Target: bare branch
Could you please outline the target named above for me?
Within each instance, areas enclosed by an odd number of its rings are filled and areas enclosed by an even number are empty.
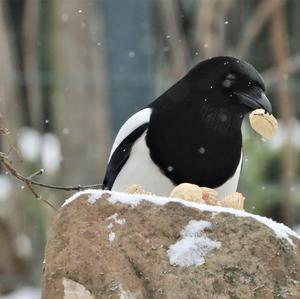
[[[161,12],[165,31],[168,37],[168,41],[170,48],[171,60],[171,69],[175,78],[178,79],[183,76],[183,74],[187,72],[188,68],[188,51],[187,42],[185,37],[182,33],[182,28],[180,28],[180,24],[181,24],[179,16],[178,5],[175,0],[165,0],[159,2]]]
[[[225,28],[224,23],[226,16],[231,8],[235,2],[234,0],[210,0],[208,1],[198,1],[198,6],[196,12],[196,22],[194,35],[195,35],[194,39],[196,42],[197,48],[201,49],[201,52],[204,58],[208,58],[214,56],[222,55],[225,50]]]
[[[263,72],[263,76],[266,82],[266,86],[269,87],[276,84],[280,84],[286,80],[287,76],[296,73],[300,71],[300,54],[295,54],[297,55],[288,58],[285,62],[285,72],[282,72],[282,67],[277,67],[279,66],[273,67]]]
[[[33,182],[31,179],[24,176],[19,173],[13,166],[11,162],[7,156],[4,153],[0,152],[0,161],[3,166],[15,177],[20,180],[24,182],[33,194],[37,199],[41,200],[55,210],[57,210],[57,208],[48,201],[37,194],[37,193],[33,188],[32,186]]]
[[[86,185],[82,186],[81,185],[75,186],[58,186],[46,184],[34,181],[33,178],[37,176],[42,174],[45,170],[41,169],[31,175],[27,177],[24,176],[17,171],[12,164],[7,155],[6,155],[2,152],[0,152],[0,162],[10,173],[10,174],[26,184],[33,194],[37,199],[41,200],[54,209],[57,210],[57,208],[50,203],[50,202],[43,198],[39,195],[37,193],[33,188],[33,185],[51,189],[70,191],[79,191],[92,188],[100,188],[104,186],[101,184]]]
[[[88,189],[102,188],[103,186],[103,184],[96,184],[86,185],[80,186],[82,185],[72,186],[59,186],[47,184],[39,183],[41,182],[31,181],[31,184],[34,185],[50,189],[62,190],[67,191],[80,191]]]
[[[235,52],[236,56],[243,58],[247,53],[251,44],[253,41],[261,31],[264,25],[265,25],[274,9],[280,4],[286,0],[274,1],[265,0],[260,2],[253,15],[249,19],[245,25],[244,31],[241,35],[242,38],[240,43],[237,46]]]
[[[41,169],[37,171],[28,177],[28,179],[32,180],[33,178],[44,173],[44,169]]]
[[[283,88],[278,90],[280,116],[286,128],[286,133],[284,137],[282,167],[284,202],[282,202],[282,215],[284,220],[287,225],[292,226],[294,225],[294,207],[290,191],[291,186],[293,186],[295,179],[295,157],[292,145],[292,126],[291,119],[293,118],[294,108],[294,104],[289,90],[288,81],[283,79]],[[276,0],[278,4],[272,13],[270,32],[270,40],[274,57],[274,61],[277,66],[279,74],[287,74],[287,61],[289,56],[289,52],[287,40],[285,12],[286,8],[281,0]]]

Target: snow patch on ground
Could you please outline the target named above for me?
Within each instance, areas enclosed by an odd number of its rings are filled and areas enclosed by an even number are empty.
[[[145,200],[158,205],[164,205],[171,202],[181,203],[185,206],[197,209],[203,211],[214,213],[226,213],[234,215],[238,217],[251,217],[267,226],[274,231],[275,234],[278,238],[287,240],[293,246],[293,242],[290,236],[292,236],[300,240],[300,236],[292,230],[283,224],[275,222],[271,219],[239,210],[217,206],[208,205],[174,198],[161,197],[153,195],[130,194],[113,191],[101,190],[85,190],[75,194],[70,198],[65,201],[64,205],[69,203],[83,194],[90,194],[89,199],[89,203],[94,203],[97,199],[101,198],[101,194],[108,194],[111,196],[106,199],[111,203],[114,204],[118,202],[130,205],[130,206],[134,207],[141,203],[141,202]]]
[[[185,266],[190,266],[194,265],[199,266],[205,262],[204,258],[208,253],[214,249],[217,249],[221,247],[221,243],[220,242],[209,239],[204,232],[205,229],[211,227],[211,223],[206,221],[201,221],[191,220],[184,229],[180,233],[182,238],[174,244],[170,246],[168,252],[169,260],[172,265]]]

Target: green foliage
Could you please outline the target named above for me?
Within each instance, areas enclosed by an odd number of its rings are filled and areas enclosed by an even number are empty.
[[[245,207],[247,211],[267,216],[272,218],[278,221],[282,221],[282,206],[284,202],[286,194],[282,179],[282,162],[283,152],[282,148],[278,149],[273,149],[256,134],[249,131],[249,137],[244,140],[244,161],[239,188],[246,198]],[[300,211],[300,197],[299,186],[296,184],[289,189],[296,210]],[[298,163],[296,167],[296,173],[299,173],[300,169],[300,164]],[[300,151],[297,152],[298,162],[300,157]],[[299,215],[295,222],[300,222],[300,218]],[[296,217],[300,214],[299,213],[295,213]]]

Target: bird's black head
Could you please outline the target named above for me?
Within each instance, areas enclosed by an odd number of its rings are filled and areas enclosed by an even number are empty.
[[[230,57],[215,57],[204,61],[195,66],[185,77],[193,103],[200,102],[210,108],[217,109],[219,108],[230,113],[238,114],[243,116],[249,112],[256,109],[261,108],[265,109],[267,112],[272,113],[272,108],[270,103],[265,94],[265,85],[262,77],[254,67],[248,63],[242,60]]]

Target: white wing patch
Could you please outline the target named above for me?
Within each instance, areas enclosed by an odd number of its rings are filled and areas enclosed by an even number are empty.
[[[119,131],[116,137],[111,150],[108,162],[110,161],[112,155],[116,149],[126,137],[130,135],[133,131],[142,125],[149,122],[152,111],[152,109],[150,108],[146,108],[131,116],[123,125]]]
[[[243,157],[243,153],[241,152],[240,160],[236,170],[233,176],[227,181],[222,185],[214,189],[218,192],[218,198],[221,199],[230,194],[234,192],[236,192],[239,180],[241,169]]]

